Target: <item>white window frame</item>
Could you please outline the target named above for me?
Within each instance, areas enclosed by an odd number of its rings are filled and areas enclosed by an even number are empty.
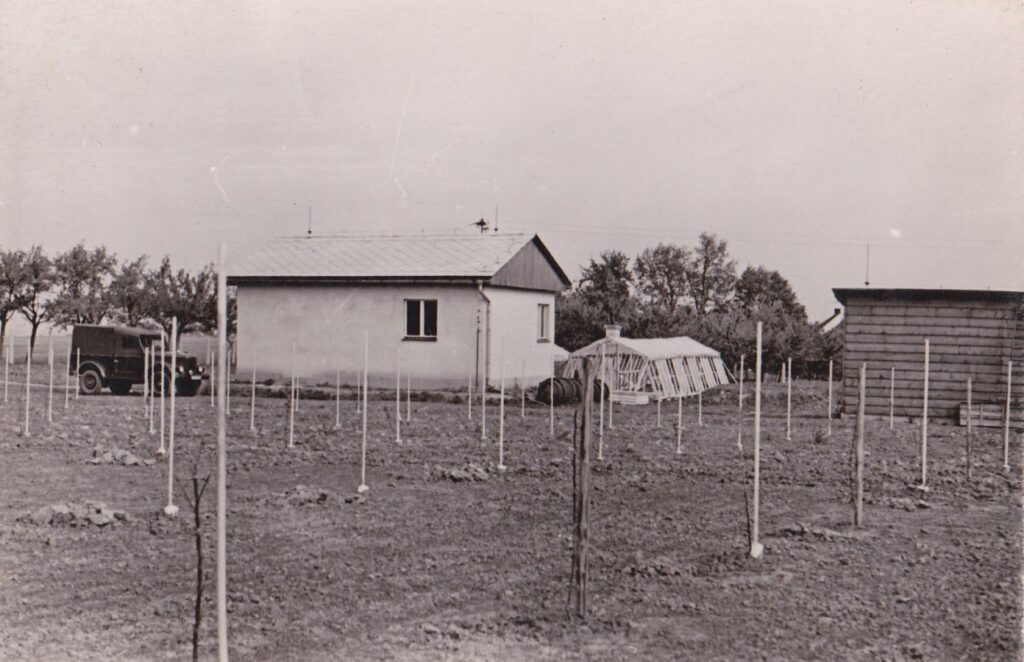
[[[435,309],[435,326],[438,326],[439,310],[438,299],[426,299],[408,298],[403,300],[406,318],[403,323],[404,339],[419,340],[437,340],[439,329],[435,328],[435,335],[429,335],[425,334],[425,323],[426,319],[425,310],[427,302],[433,302]],[[414,335],[408,334],[408,303],[415,302],[419,304],[419,326],[418,333]]]
[[[537,342],[551,342],[551,303],[537,303],[538,319],[538,332]]]

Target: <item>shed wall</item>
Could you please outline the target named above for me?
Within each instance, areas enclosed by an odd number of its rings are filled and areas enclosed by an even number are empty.
[[[867,297],[848,298],[845,313],[843,407],[845,412],[856,412],[858,370],[862,362],[867,362],[866,414],[888,416],[890,399],[890,369],[895,368],[894,411],[896,416],[920,417],[923,405],[924,339],[930,340],[929,383],[929,417],[956,419],[959,405],[966,401],[966,380],[971,376],[975,403],[1005,403],[1007,360],[1014,361],[1013,400],[1018,407],[1024,398],[1024,306],[1018,303],[938,300],[926,301],[883,301]]]

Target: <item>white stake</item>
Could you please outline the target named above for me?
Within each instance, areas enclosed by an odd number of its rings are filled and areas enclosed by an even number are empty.
[[[4,348],[4,393],[3,400],[4,404],[8,404],[9,366],[11,362],[10,349],[11,345],[10,340]]]
[[[159,447],[157,453],[162,456],[167,452],[165,444],[165,400],[167,383],[165,365],[165,341],[161,337],[159,354],[160,358],[159,370],[160,390],[159,394],[160,422],[160,430],[159,428],[160,440]]]
[[[144,416],[148,413],[148,402],[149,380],[149,348],[144,346],[143,361],[144,372],[143,393]],[[69,363],[70,361],[70,353],[69,355]]]
[[[81,363],[80,354],[80,348],[76,348],[76,368],[75,372],[76,382],[75,397],[73,398],[77,401],[79,398],[80,392],[79,394],[80,388],[77,387],[80,371],[80,367]]]
[[[554,358],[552,355],[551,362],[551,378],[549,392],[549,433],[552,438],[555,434],[554,407],[554,385],[555,373]]]
[[[226,417],[230,417],[231,413],[230,399],[231,393],[231,359],[230,348],[226,351],[220,351],[219,355],[223,357],[223,362],[219,358],[218,372],[223,375],[223,380],[218,384],[223,388],[225,396],[225,402],[224,409]]]
[[[608,405],[609,430],[614,430],[614,404],[613,397],[614,389],[617,383],[617,362],[615,358],[612,358],[611,363],[610,370],[612,374],[610,378]]]
[[[26,388],[24,417],[23,436],[30,437],[30,426],[29,422],[30,406],[31,359],[31,339],[26,346],[26,379],[25,384]]]
[[[890,430],[894,430],[894,394],[895,390],[894,386],[895,372],[895,368],[893,366],[890,372],[890,409],[889,416]]]
[[[254,432],[256,431],[255,422],[255,406],[256,384],[256,370],[254,365],[252,369],[251,384],[250,420],[250,431]]]
[[[702,412],[702,395],[703,391],[698,392],[698,426],[703,427]]]
[[[866,363],[861,364],[859,378],[859,397],[857,411],[857,428],[855,442],[855,464],[854,468],[855,490],[855,511],[854,524],[858,527],[862,525],[863,513],[862,505],[863,499],[863,468],[864,452],[863,448],[864,430],[864,417],[866,382]]]
[[[177,325],[177,318],[172,316],[171,347],[171,367],[169,384],[167,388],[170,390],[170,412],[168,430],[168,444],[167,448],[168,460],[168,489],[167,494],[168,502],[164,509],[164,513],[169,517],[176,516],[178,508],[173,502],[174,466],[175,418],[176,383]]]
[[[1010,467],[1009,464],[1009,449],[1011,405],[1012,361],[1007,361],[1007,391],[1004,421],[1003,470],[1008,471]]]
[[[54,359],[52,337],[52,331],[48,335],[48,371],[49,369],[48,386],[47,415],[48,424],[52,426],[53,418],[52,412],[53,408],[53,375]]]
[[[740,358],[739,379],[738,402],[738,425],[737,448],[742,450],[743,411],[743,387],[745,374],[744,363],[744,357],[742,354]]]
[[[828,377],[828,394],[827,417],[827,432],[826,436],[831,436],[832,432],[832,418],[833,380],[833,361],[829,360]]]
[[[70,381],[71,359],[70,347],[67,356],[67,368],[65,372],[65,389],[64,408],[66,411],[69,407],[70,391]]]
[[[599,419],[598,459],[601,459],[603,455],[603,449],[604,427],[605,390],[607,386],[606,375],[606,349],[603,344],[601,350],[600,373],[600,379],[599,400],[600,404]]]
[[[209,348],[209,341],[208,339],[207,356],[207,360],[209,368],[209,379],[210,401],[210,406],[215,408],[215,401],[217,385],[216,378],[217,373],[216,358],[216,352],[212,352]]]
[[[966,477],[969,482],[971,477],[972,455],[972,389],[972,378],[969,376],[967,380],[967,421],[966,432],[967,438],[966,461]]]
[[[928,414],[929,376],[929,339],[925,339],[924,350],[924,366],[923,397],[922,416],[921,420],[920,443],[921,481],[920,489],[925,489],[927,476],[927,448]]]
[[[525,393],[526,381],[525,362],[523,362],[521,366],[521,372],[522,384],[520,388],[521,402],[521,419],[525,417]]]
[[[467,419],[471,421],[472,419],[472,401],[473,397],[472,392],[472,386],[473,376],[471,375],[468,380],[467,393],[467,406],[468,408]]]
[[[792,358],[789,357],[785,366],[786,373],[787,395],[786,428],[786,439],[787,441],[791,440],[791,416],[792,374]]]
[[[657,427],[660,428],[662,423],[661,418],[662,400],[659,398],[657,401]]]
[[[361,480],[356,493],[363,493],[369,490],[366,480],[367,429],[367,416],[368,402],[367,398],[368,374],[368,332],[364,332],[364,368],[362,376],[362,396],[363,400],[362,413],[362,435],[361,458]]]
[[[362,404],[362,387],[364,374],[360,371],[357,371],[356,400],[357,407],[356,412],[357,414],[361,412]]]
[[[682,401],[683,397],[681,392],[678,397],[677,410],[677,419],[676,442],[676,454],[678,455],[682,454],[682,429],[683,425],[682,420]]]
[[[334,430],[340,430],[341,426],[340,425],[340,368],[336,370],[336,415],[334,427]]]
[[[400,354],[397,354],[396,377],[395,421],[396,443],[401,443],[401,435],[400,431],[402,418],[401,413],[401,384],[400,379],[401,369]]]
[[[227,400],[229,392],[229,367],[227,359],[227,296],[225,261],[226,247],[221,243],[220,248],[217,292],[219,364],[222,383],[217,404],[217,562],[216,584],[217,604],[218,662],[228,662],[228,632],[226,587],[227,581],[226,538],[226,430]]]
[[[487,378],[486,371],[485,371],[483,388],[481,390],[481,439],[482,441],[486,440],[486,404]]]
[[[407,373],[406,406],[406,423],[411,422],[411,373]]]
[[[156,343],[152,341],[149,348],[149,362],[150,386],[148,410],[149,424],[149,434],[152,435],[156,433],[154,426],[154,407],[156,398],[155,365]]]
[[[289,414],[288,435],[287,448],[294,448],[294,422],[296,406],[296,389],[295,366],[295,358],[296,348],[294,342],[293,347],[291,369],[291,378],[289,400]]]
[[[762,373],[762,322],[758,321],[756,328],[755,406],[754,425],[753,480],[753,512],[750,556],[756,559],[761,557],[763,553],[763,546],[759,541],[759,470],[760,436],[761,385]]]
[[[503,340],[501,346],[501,362],[500,385],[499,418],[499,455],[497,469],[504,472],[507,468],[504,463],[504,420],[505,398],[505,366]]]

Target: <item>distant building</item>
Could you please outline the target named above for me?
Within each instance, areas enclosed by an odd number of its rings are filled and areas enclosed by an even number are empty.
[[[554,349],[555,294],[571,286],[568,278],[538,236],[488,233],[478,235],[362,237],[306,237],[267,241],[228,265],[228,284],[237,287],[237,372],[247,376],[254,367],[259,378],[290,375],[293,358],[298,375],[332,383],[338,370],[344,383],[355,383],[364,363],[364,336],[369,338],[369,380],[377,386],[392,386],[400,363],[403,385],[407,374],[418,387],[466,387],[472,377],[475,390],[486,380],[495,386],[503,368],[509,384],[533,384],[551,373]]]
[[[891,369],[895,369],[894,414],[901,417],[920,417],[923,405],[924,340],[929,339],[929,418],[958,418],[960,405],[966,402],[967,378],[972,377],[973,402],[980,404],[1005,404],[1008,361],[1013,361],[1012,400],[1019,404],[1024,396],[1024,292],[977,290],[838,288],[832,291],[844,306],[845,338],[843,357],[843,386],[841,403],[845,413],[854,414],[857,405],[859,370],[862,361],[867,363],[865,414],[889,416]]]

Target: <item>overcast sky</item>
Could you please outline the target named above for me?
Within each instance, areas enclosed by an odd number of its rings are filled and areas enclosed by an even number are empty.
[[[871,285],[1024,289],[1024,14],[1018,1],[816,2],[447,2],[140,2],[0,0],[0,245],[58,252],[80,241],[107,246],[123,257],[170,254],[173,262],[191,268],[213,260],[217,245],[304,232],[311,204],[314,233],[468,230],[468,224],[499,209],[501,230],[538,232],[573,278],[592,255],[612,246],[631,255],[662,240],[693,245],[702,230],[724,237],[739,265],[765,265],[789,278],[814,319],[827,316],[836,305],[830,287],[864,285],[866,244],[871,243]]]

